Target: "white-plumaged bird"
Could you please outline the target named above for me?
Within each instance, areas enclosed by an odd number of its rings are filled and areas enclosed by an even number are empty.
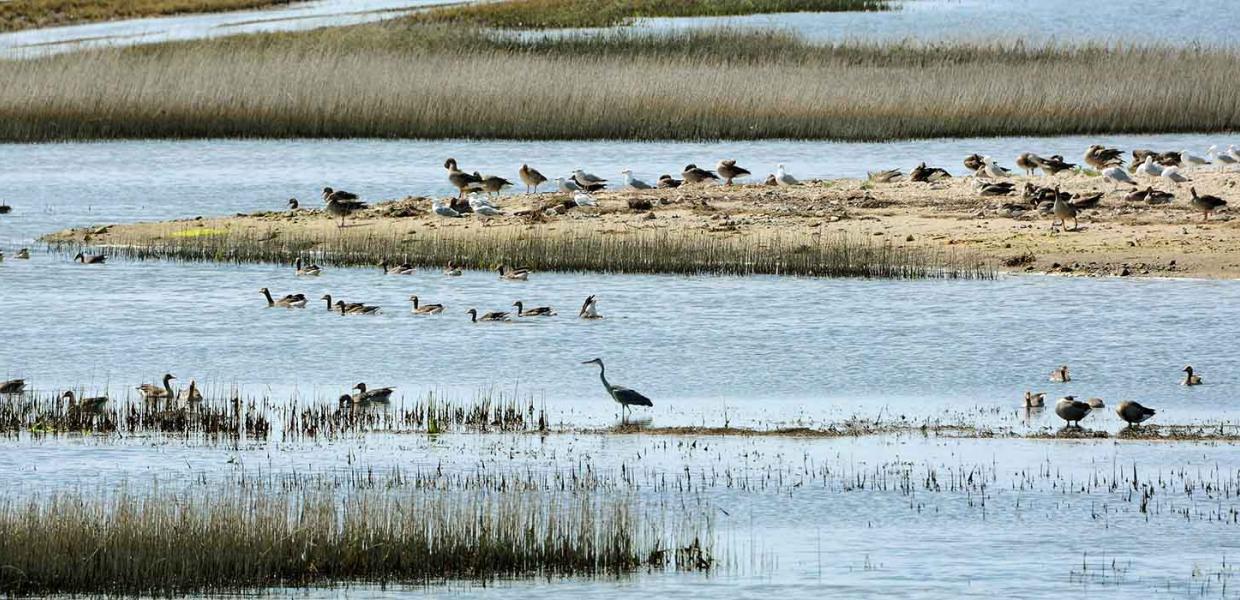
[[[1180,153],[1181,163],[1187,167],[1194,168],[1204,166],[1211,163],[1204,158],[1193,154],[1186,150],[1182,150]]]
[[[575,205],[580,207],[585,206],[596,206],[597,204],[593,196],[584,192],[577,192],[573,198]]]
[[[1126,171],[1122,167],[1116,166],[1103,169],[1101,173],[1104,180],[1116,184],[1123,184],[1136,185],[1136,183]]]
[[[441,200],[436,199],[432,201],[433,207],[433,211],[438,215],[442,217],[457,218],[461,217],[460,213],[450,207],[445,205]]]
[[[572,179],[567,180],[562,177],[557,177],[555,181],[559,190],[566,193],[571,192],[581,191],[582,188]]]
[[[1146,156],[1144,162],[1136,168],[1136,173],[1151,178],[1156,178],[1161,176],[1163,169],[1160,165],[1156,164],[1152,156]]]
[[[776,182],[779,186],[791,186],[798,185],[800,182],[794,177],[786,172],[784,164],[781,163],[777,165]]]
[[[985,156],[983,159],[983,167],[987,176],[994,178],[1001,178],[1010,176],[1010,171],[1007,169],[1002,167],[995,163],[991,157]]]
[[[1219,151],[1217,145],[1212,145],[1208,150],[1208,156],[1210,156],[1215,163],[1219,165],[1219,170],[1232,166],[1240,162],[1225,151]]]
[[[1178,167],[1167,167],[1161,172],[1161,177],[1178,185],[1178,184],[1191,181],[1187,176],[1183,175]]]
[[[641,180],[633,177],[631,170],[627,169],[620,172],[624,177],[624,185],[630,189],[643,190],[652,189],[652,186]]]

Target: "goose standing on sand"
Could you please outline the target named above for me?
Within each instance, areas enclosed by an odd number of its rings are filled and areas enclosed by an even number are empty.
[[[659,177],[656,186],[660,189],[672,189],[680,187],[682,184],[682,180],[677,180],[668,174],[664,174]]]
[[[287,206],[290,213],[296,213],[299,209],[299,201],[295,198],[290,198],[287,202]]]
[[[69,407],[70,412],[76,411],[87,412],[99,412],[109,400],[106,396],[90,397],[82,398],[79,402],[74,392],[70,390],[66,390],[61,396],[61,400],[67,402]]]
[[[418,295],[411,295],[409,299],[412,303],[411,313],[419,315],[437,315],[442,313],[444,309],[443,304],[420,304]]]
[[[945,169],[933,167],[927,167],[925,162],[920,162],[910,173],[910,180],[916,182],[931,182],[943,178],[950,178],[951,176]],[[895,170],[898,175],[899,171]]]
[[[646,190],[651,189],[651,186],[642,180],[634,178],[630,169],[626,169],[619,172],[624,178],[624,186],[630,189],[637,190]]]
[[[502,195],[502,190],[513,185],[511,181],[499,176],[488,176],[481,179],[482,190],[487,194],[488,200],[493,193],[497,196]]]
[[[448,172],[448,178],[450,183],[458,189],[458,198],[464,198],[467,191],[476,191],[481,189],[481,178],[477,176],[461,171],[456,160],[450,157],[444,162],[444,167]]]
[[[735,178],[741,178],[751,175],[750,171],[736,165],[736,161],[731,159],[721,160],[716,167],[716,171],[720,177],[724,178],[724,185],[731,186]]]
[[[1061,365],[1050,373],[1050,382],[1066,383],[1071,381],[1069,370],[1067,365]]]
[[[682,171],[682,176],[685,182],[689,184],[696,184],[712,180],[719,181],[719,176],[708,170],[702,169],[693,164],[687,164]]]
[[[278,300],[274,300],[268,288],[263,286],[259,291],[265,297],[268,307],[303,308],[307,305],[307,300],[304,294],[289,294],[284,296]]]
[[[1157,413],[1154,409],[1145,407],[1135,401],[1122,401],[1117,405],[1116,410],[1117,415],[1131,427],[1139,424],[1153,417]]]
[[[974,153],[968,156],[964,159],[963,164],[968,171],[972,173],[975,173],[982,168],[984,164],[982,155]]]
[[[166,399],[170,400],[176,397],[169,383],[177,377],[170,374],[165,374],[162,379],[162,386],[148,383],[144,383],[136,388],[142,395],[145,400],[157,400]]]
[[[378,266],[380,266],[382,273],[389,275],[413,275],[416,271],[415,267],[407,263],[403,263],[394,265],[389,263],[386,259],[383,259]]]
[[[1115,184],[1117,189],[1120,184],[1137,185],[1136,183],[1122,167],[1118,166],[1104,168],[1101,172],[1103,180]]]
[[[1212,212],[1226,205],[1227,202],[1218,197],[1210,195],[1199,196],[1194,187],[1190,187],[1191,198],[1190,199],[1190,204],[1192,208],[1203,213],[1203,221],[1207,220]]]
[[[1063,171],[1074,169],[1077,165],[1073,163],[1066,163],[1061,155],[1052,155],[1051,157],[1042,159],[1039,165],[1043,172],[1048,174],[1054,176]]]
[[[795,186],[801,184],[798,180],[790,174],[786,172],[784,163],[779,163],[777,166],[777,171],[775,175],[775,179],[778,186]]]
[[[560,192],[568,193],[582,191],[583,188],[573,179],[566,179],[562,177],[558,177],[555,179],[557,188]]]
[[[1233,166],[1240,162],[1240,161],[1233,157],[1226,151],[1220,151],[1217,145],[1212,145],[1208,150],[1207,155],[1211,158],[1214,163],[1218,164],[1220,172],[1226,168]]]
[[[1078,229],[1079,225],[1077,218],[1077,207],[1057,194],[1053,206],[1053,214],[1063,228],[1066,229],[1066,220],[1070,218],[1074,223],[1072,230],[1074,231]]]
[[[522,302],[519,300],[514,302],[512,306],[516,308],[516,315],[519,317],[545,317],[556,316],[557,313],[549,306],[533,307],[526,310]]]
[[[1041,392],[1037,393],[1026,391],[1024,399],[1024,408],[1040,408],[1044,407],[1044,403],[1045,393]]]
[[[1042,157],[1029,152],[1025,152],[1016,157],[1015,165],[1025,171],[1026,175],[1032,177],[1035,170],[1039,169],[1045,161]]]
[[[1098,170],[1105,169],[1109,167],[1122,167],[1125,161],[1120,150],[1113,148],[1107,148],[1101,145],[1090,145],[1084,156],[1085,163]]]
[[[1200,385],[1203,383],[1201,377],[1195,374],[1193,367],[1190,364],[1181,371],[1185,373],[1185,377],[1181,385],[1190,386]]]
[[[1080,428],[1080,421],[1091,413],[1092,407],[1087,403],[1076,400],[1074,396],[1066,396],[1058,401],[1055,407],[1056,414],[1070,425],[1074,423],[1076,427]]]
[[[365,202],[360,201],[357,195],[352,193],[341,190],[334,190],[329,187],[325,187],[323,191],[323,197],[326,202],[326,210],[329,215],[341,218],[339,227],[344,227],[346,218],[355,212],[369,207]]]
[[[491,311],[479,316],[475,308],[471,308],[465,312],[470,315],[472,323],[485,322],[505,322],[511,320],[509,313],[500,311]]]
[[[597,299],[595,295],[590,295],[585,300],[579,312],[579,318],[592,320],[595,319],[600,319],[604,318],[597,312]]]
[[[496,268],[500,279],[518,281],[527,281],[529,274],[529,269],[521,268],[508,268],[505,264],[501,264]]]
[[[0,394],[7,395],[15,395],[20,394],[24,391],[25,385],[24,379],[13,379],[1,382],[0,383]]]
[[[519,173],[520,178],[527,187],[527,194],[532,193],[536,194],[539,186],[547,181],[547,178],[537,170],[530,167],[526,164],[522,164]]]
[[[432,209],[435,214],[441,217],[450,218],[459,218],[463,216],[456,210],[445,205],[443,201],[439,199],[432,199]]]
[[[394,387],[386,387],[373,389],[369,389],[365,383],[358,383],[352,389],[357,391],[352,397],[354,403],[360,404],[367,403],[385,403],[389,402],[391,396],[394,391]]]
[[[622,415],[626,415],[627,411],[633,406],[638,406],[653,407],[652,401],[637,391],[622,386],[610,384],[605,376],[605,366],[601,358],[596,358],[582,363],[583,364],[594,364],[600,366],[600,378],[605,389],[612,398],[614,400],[622,406]]]
[[[74,260],[83,264],[104,264],[108,260],[106,256],[101,254],[97,255],[88,255],[80,252],[75,255]]]
[[[316,264],[305,265],[303,260],[301,257],[297,257],[293,264],[296,276],[320,276],[323,270]]]

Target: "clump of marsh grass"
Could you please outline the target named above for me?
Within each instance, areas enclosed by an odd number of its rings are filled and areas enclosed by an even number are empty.
[[[413,237],[401,235],[338,235],[322,236],[287,234],[272,236],[245,230],[210,236],[169,236],[156,239],[118,241],[118,246],[107,248],[110,255],[142,260],[155,259],[249,263],[261,262],[288,263],[300,255],[313,254],[318,262],[346,266],[371,266],[386,258],[420,266],[438,266],[451,262],[466,268],[491,269],[500,264],[517,264],[540,271],[738,275],[767,274],[834,277],[899,278],[993,278],[994,267],[954,253],[920,248],[904,248],[847,235],[801,235],[755,234],[744,237],[714,235],[700,231],[672,232],[665,231],[637,232],[621,236],[589,235],[529,235],[519,230],[477,231],[467,236],[437,233]],[[74,252],[82,248],[77,242],[49,242],[51,249]]]
[[[521,29],[606,27],[621,25],[634,18],[721,16],[786,12],[829,12],[890,10],[893,4],[885,0],[506,0],[508,1],[438,7],[410,17],[418,22],[466,24],[490,27]]]
[[[1240,125],[1240,100],[1230,83],[1240,79],[1240,56],[1234,50],[1121,47],[1065,47],[1010,44],[811,44],[788,33],[719,31],[663,34],[624,31],[594,36],[512,35],[470,27],[402,22],[313,32],[245,36],[117,50],[89,51],[25,61],[0,61],[0,139],[14,141],[108,138],[263,137],[357,137],[563,139],[834,139],[847,140],[1236,130]],[[565,72],[592,83],[566,93],[554,84]]]
[[[218,12],[258,8],[289,3],[294,0],[9,0],[0,3],[0,31],[11,31],[34,28],[60,26],[81,23],[189,13]]]
[[[618,575],[642,568],[710,569],[710,524],[704,517],[669,528],[661,518],[646,519],[632,495],[573,490],[569,492],[523,491],[516,485],[499,494],[484,491],[458,492],[408,486],[374,491],[352,488],[343,493],[268,487],[259,482],[174,493],[159,491],[89,495],[74,492],[0,503],[0,594],[25,595],[60,593],[118,594],[125,593],[175,594],[352,582],[423,584],[443,580],[486,581],[502,577]]]

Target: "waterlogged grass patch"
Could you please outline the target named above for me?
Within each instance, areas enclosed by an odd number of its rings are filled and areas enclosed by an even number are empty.
[[[197,228],[181,230],[170,234],[168,237],[182,239],[189,239],[200,238],[227,234],[227,230],[219,228],[207,228]]]

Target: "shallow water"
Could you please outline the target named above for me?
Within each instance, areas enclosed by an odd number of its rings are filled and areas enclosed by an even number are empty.
[[[443,3],[443,0],[316,0],[257,10],[181,15],[155,18],[133,19],[0,33],[0,58],[25,58],[95,47],[132,45],[195,39],[262,32],[289,31],[358,24],[399,17],[413,9]]]
[[[900,3],[900,10],[883,12],[793,13],[714,18],[647,19],[640,22],[638,26],[659,30],[706,27],[774,28],[795,31],[814,41],[887,41],[916,40],[928,42],[957,41],[990,41],[1070,44],[1097,43],[1130,45],[1211,46],[1235,47],[1237,43],[1234,26],[1237,18],[1235,3],[1225,0],[1209,0],[1186,3],[1167,2],[1160,0],[1133,0],[1120,4],[1066,0],[1043,0],[1036,2],[1017,0],[911,0]]]
[[[629,165],[645,177],[729,155],[753,166],[782,161],[802,177],[859,175],[872,166],[909,166],[921,159],[958,171],[959,157],[976,150],[1007,158],[1026,148],[1079,156],[1085,137],[853,144],[783,142],[696,144],[329,141],[129,142],[0,146],[0,188],[15,213],[0,217],[0,331],[0,379],[23,376],[41,393],[77,385],[118,398],[167,372],[205,384],[212,397],[237,384],[243,396],[328,403],[357,381],[398,387],[398,406],[433,392],[466,402],[487,388],[545,407],[555,429],[607,427],[619,419],[586,358],[604,357],[610,379],[649,394],[656,406],[637,414],[652,425],[823,426],[855,417],[971,424],[1029,433],[1053,432],[1062,425],[1050,410],[1027,416],[1018,407],[1023,390],[1140,401],[1159,409],[1155,424],[1237,422],[1240,360],[1230,349],[1240,330],[1230,308],[1240,302],[1240,282],[1009,277],[979,282],[644,276],[536,273],[528,283],[504,282],[482,271],[450,279],[429,268],[409,277],[385,276],[377,269],[329,268],[320,279],[298,279],[287,266],[115,261],[103,266],[77,265],[30,242],[41,233],[73,225],[278,209],[289,195],[312,199],[324,184],[360,191],[368,199],[448,192],[440,164],[450,154],[468,168],[511,175],[527,159],[550,175],[580,165],[604,175]],[[646,501],[713,505],[720,568],[710,575],[641,574],[620,580],[563,580],[399,588],[409,595],[615,597],[621,594],[820,597],[825,590],[850,597],[1041,597],[1053,594],[1235,597],[1228,554],[1234,547],[1240,467],[1233,445],[1106,440],[954,439],[916,434],[835,439],[567,434],[378,434],[332,439],[225,442],[144,435],[105,438],[21,435],[0,439],[0,472],[10,496],[159,484],[174,487],[252,475],[445,470],[452,473],[551,472],[586,468],[612,478],[626,468]],[[385,307],[377,317],[340,317],[314,302],[305,310],[267,309],[257,291],[264,285],[279,293],[331,294]],[[465,308],[505,309],[516,299],[559,308],[558,317],[510,324],[470,325]],[[1146,136],[1100,139],[1123,147],[1196,148],[1228,141],[1221,136]],[[449,307],[440,317],[413,317],[406,299],[412,293]],[[1133,472],[1158,490],[1147,512],[1141,512],[1128,480]],[[586,294],[598,294],[604,320],[586,323],[573,316]],[[1109,408],[1085,419],[1085,428],[1115,432],[1121,425]],[[1208,384],[1191,389],[1178,385],[1184,363],[1196,365]],[[1074,383],[1052,385],[1046,377],[1057,364],[1071,364]],[[393,591],[353,585],[349,595],[380,596]],[[11,258],[21,244],[36,248],[29,262]],[[289,595],[331,596],[339,590],[313,590]]]

